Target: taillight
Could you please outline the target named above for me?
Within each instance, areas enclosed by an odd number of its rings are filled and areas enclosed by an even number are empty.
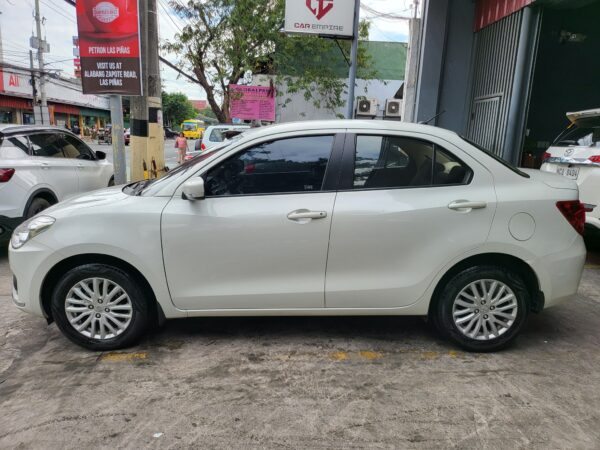
[[[206,150],[206,145],[203,143],[201,143],[201,150]]]
[[[15,169],[11,168],[0,168],[0,183],[4,183],[9,181],[15,173]]]
[[[594,155],[588,158],[589,160],[590,161],[594,163],[600,163],[600,155]]]
[[[567,220],[579,234],[584,235],[584,230],[586,217],[585,208],[584,204],[577,200],[572,201],[560,201],[556,203],[556,206]]]
[[[551,157],[553,156],[548,152],[545,152],[542,157],[542,161],[545,161]]]

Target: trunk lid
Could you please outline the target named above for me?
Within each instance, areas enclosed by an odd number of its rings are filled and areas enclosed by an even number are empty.
[[[564,176],[553,173],[532,169],[527,169],[521,168],[519,169],[531,176],[531,179],[537,181],[541,182],[552,188],[558,189],[579,190],[576,182]]]

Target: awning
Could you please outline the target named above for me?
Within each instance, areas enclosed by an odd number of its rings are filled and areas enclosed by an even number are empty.
[[[533,3],[535,0],[477,0],[475,15],[475,31],[479,31],[484,28],[516,12]]]
[[[15,109],[20,109],[31,110],[33,109],[31,100],[15,97],[10,96],[0,95],[0,107]]]
[[[54,112],[57,113],[68,114],[79,115],[80,113],[80,108],[76,106],[64,104],[57,103],[53,103],[50,105],[54,107]]]
[[[89,116],[103,118],[110,118],[110,112],[105,110],[86,108],[80,108],[80,114],[83,116]]]

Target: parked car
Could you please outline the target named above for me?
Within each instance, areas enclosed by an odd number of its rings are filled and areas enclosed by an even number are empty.
[[[169,127],[166,127],[165,125],[164,129],[165,137],[166,139],[170,139],[174,138],[178,136],[178,133],[174,131]]]
[[[558,174],[576,181],[579,187],[580,197],[583,203],[589,205],[586,221],[586,235],[596,239],[600,238],[600,109],[596,109],[566,114],[571,123],[555,140],[545,153],[541,170]]]
[[[524,327],[529,314],[564,301],[576,293],[587,252],[581,236],[585,215],[575,181],[553,174],[516,168],[449,131],[423,125],[377,121],[316,121],[278,125],[250,130],[179,166],[160,179],[138,182],[73,198],[22,224],[13,235],[9,256],[13,280],[13,297],[16,307],[56,322],[61,331],[74,342],[92,350],[111,350],[133,345],[157,320],[196,316],[427,315],[444,335],[469,350],[492,351],[508,345]]]
[[[77,137],[67,130],[60,128],[14,125],[0,125],[0,240],[5,242],[9,240],[12,230],[24,220],[33,216],[52,205],[72,195],[106,187],[115,183],[113,165],[105,160],[106,155],[102,152],[95,152]]]
[[[207,128],[201,141],[200,140],[196,141],[195,148],[196,151],[204,151],[219,144],[227,139],[227,132],[236,132],[241,133],[251,128],[247,125],[219,124],[221,125],[212,125]]]

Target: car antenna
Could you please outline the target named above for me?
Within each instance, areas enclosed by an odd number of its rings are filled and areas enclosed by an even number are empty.
[[[446,112],[446,110],[442,110],[441,112],[435,115],[429,119],[425,121],[421,121],[417,123],[419,124],[425,124],[423,125],[429,124],[429,123],[437,118]]]

